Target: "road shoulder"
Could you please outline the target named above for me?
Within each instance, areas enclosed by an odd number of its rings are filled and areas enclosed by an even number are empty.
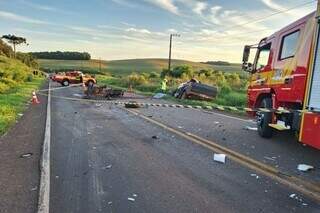
[[[19,212],[36,212],[37,206],[40,172],[39,170],[41,153],[41,149],[43,141],[46,117],[47,97],[39,97],[41,104],[37,105],[30,105],[23,115],[11,129],[5,135],[0,138],[0,185],[2,192],[0,195],[0,206],[1,212],[8,212],[12,213]],[[33,154],[30,156],[22,157],[22,155],[30,153]]]

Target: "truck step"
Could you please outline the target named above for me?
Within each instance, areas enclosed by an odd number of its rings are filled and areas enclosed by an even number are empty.
[[[292,128],[289,126],[285,126],[281,124],[269,124],[269,126],[280,131],[290,130]]]

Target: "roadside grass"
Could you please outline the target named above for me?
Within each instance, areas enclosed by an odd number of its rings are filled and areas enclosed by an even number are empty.
[[[44,82],[44,78],[35,78],[30,82],[25,82],[18,85],[2,94],[0,94],[0,135],[3,135],[8,129],[12,124],[14,124],[18,117],[18,114],[23,112],[26,108],[26,103],[31,99],[31,95],[32,91],[37,89],[41,87],[41,86]]]

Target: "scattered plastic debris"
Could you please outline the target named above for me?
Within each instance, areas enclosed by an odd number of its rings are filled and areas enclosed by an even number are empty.
[[[299,196],[295,194],[292,194],[288,196],[292,199],[294,199],[302,203],[303,206],[307,206],[308,204],[303,202],[303,199],[299,197]]]
[[[111,163],[110,165],[108,165],[102,168],[103,169],[111,169],[112,167]]]
[[[135,197],[139,196],[136,194],[131,195],[134,197]]]
[[[112,201],[110,201],[109,200],[108,205],[111,205],[112,203]]]
[[[217,121],[215,122],[213,123],[215,124],[219,124],[221,123]]]
[[[130,197],[128,197],[128,200],[134,202],[135,202],[135,199]]]
[[[256,174],[252,174],[249,176],[254,177],[257,179],[261,178]]]
[[[94,106],[99,107],[103,106],[101,105],[103,104],[97,104]]]
[[[258,131],[258,128],[257,127],[253,127],[247,126],[246,125],[245,130]]]
[[[224,154],[214,154],[213,160],[217,162],[224,163],[225,163],[226,159],[226,155]]]
[[[32,153],[26,153],[21,155],[20,154],[20,158],[28,158],[32,156],[34,154]]]
[[[82,97],[82,95],[80,94],[73,94],[73,96],[78,97]]]
[[[303,164],[299,164],[297,168],[300,172],[301,171],[306,172],[314,169],[314,167],[309,165]]]
[[[296,194],[292,194],[288,197],[293,198],[297,197],[296,196]]]
[[[152,139],[159,139],[159,137],[157,136],[152,136]]]
[[[154,95],[153,98],[157,99],[161,99],[165,97],[167,95],[163,93],[158,93]]]
[[[265,156],[264,158],[268,160],[275,161],[275,157],[269,157]]]
[[[22,113],[18,113],[18,116],[22,117],[24,115]]]
[[[31,187],[31,191],[35,191],[39,188],[36,186],[32,188]]]

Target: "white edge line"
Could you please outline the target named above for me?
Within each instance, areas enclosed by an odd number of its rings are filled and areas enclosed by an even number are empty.
[[[45,131],[44,141],[42,149],[42,156],[40,164],[40,171],[41,175],[40,180],[39,194],[38,201],[38,213],[49,213],[49,209],[50,189],[50,150],[51,128],[51,96],[50,89],[51,85],[50,82],[50,78],[49,81],[48,99],[47,106],[47,113]]]

